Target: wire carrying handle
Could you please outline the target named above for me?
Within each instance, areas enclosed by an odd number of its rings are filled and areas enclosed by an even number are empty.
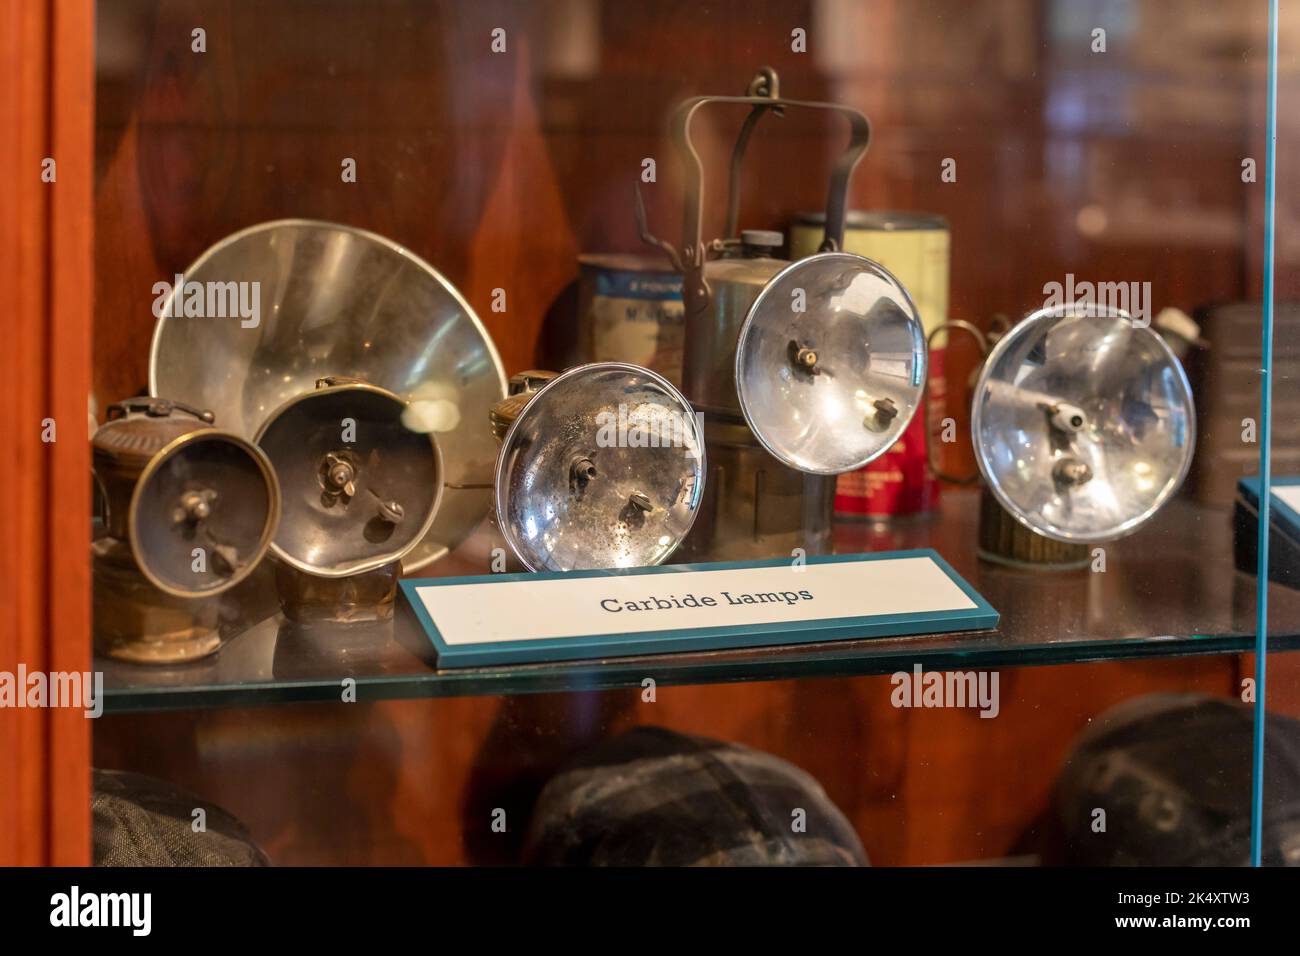
[[[984,332],[972,323],[960,320],[949,320],[939,325],[927,335],[927,348],[932,347],[935,338],[941,333],[949,331],[959,331],[967,333],[974,339],[980,351],[981,361],[987,358],[989,351],[989,339]],[[932,430],[927,422],[925,437],[927,463],[932,473],[941,480],[962,485],[970,485],[979,481],[980,475],[978,468],[968,475],[956,475],[946,472],[935,460]]]
[[[781,98],[779,78],[772,67],[763,67],[753,76],[743,96],[696,96],[681,102],[671,120],[672,140],[685,174],[683,236],[680,248],[651,234],[647,225],[644,203],[638,182],[634,189],[639,238],[661,251],[685,278],[683,292],[688,317],[706,310],[711,295],[702,273],[710,250],[716,252],[737,239],[742,167],[750,139],[759,120],[768,113],[782,116],[791,108],[833,112],[845,118],[850,128],[850,139],[832,167],[827,194],[825,236],[819,252],[841,250],[847,214],[848,187],[852,173],[867,151],[871,133],[870,121],[861,111],[842,104]],[[705,194],[703,163],[691,135],[692,121],[703,107],[714,104],[750,106],[732,150],[727,194],[726,235],[705,245],[702,234]]]

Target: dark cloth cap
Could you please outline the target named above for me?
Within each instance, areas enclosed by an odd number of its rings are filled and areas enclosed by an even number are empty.
[[[94,770],[92,799],[93,865],[113,867],[136,866],[268,866],[270,861],[256,844],[242,824],[227,811],[164,781],[130,772]],[[203,808],[205,832],[195,832],[193,810]]]
[[[1055,802],[1065,837],[1065,862],[1078,865],[1228,866],[1248,864],[1253,730],[1253,708],[1233,700],[1198,694],[1162,694],[1140,697],[1105,712],[1078,739],[1059,778]],[[1266,865],[1300,865],[1300,721],[1271,713],[1266,720],[1262,858]],[[1098,809],[1105,811],[1105,831],[1095,829]]]
[[[812,776],[789,763],[758,750],[654,727],[638,727],[587,750],[550,780],[541,793],[533,815],[525,855],[527,862],[542,865],[626,866],[867,865],[867,857],[851,825]]]

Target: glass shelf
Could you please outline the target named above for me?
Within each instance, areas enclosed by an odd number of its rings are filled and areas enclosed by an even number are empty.
[[[1177,499],[1136,536],[1106,545],[1106,571],[1058,572],[1004,568],[979,559],[975,552],[978,493],[952,490],[944,496],[940,515],[896,521],[886,526],[844,521],[835,526],[835,548],[842,553],[934,547],[1002,614],[997,631],[839,641],[810,645],[648,656],[579,662],[438,670],[429,644],[400,597],[393,622],[302,630],[279,615],[267,576],[239,590],[238,615],[229,641],[214,657],[178,668],[155,668],[96,659],[95,667],[105,673],[106,712],[257,705],[341,699],[344,678],[356,680],[356,700],[587,691],[639,686],[649,676],[660,684],[698,684],[891,673],[919,663],[927,669],[1013,666],[1251,651],[1253,644],[1255,578],[1233,570],[1230,513]],[[1270,592],[1270,649],[1300,649],[1300,592],[1274,585]],[[474,573],[454,556],[437,567],[440,574]]]

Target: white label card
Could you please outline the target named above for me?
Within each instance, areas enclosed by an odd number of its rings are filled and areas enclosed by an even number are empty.
[[[1300,485],[1276,485],[1272,486],[1272,494],[1298,513],[1300,513]]]
[[[691,565],[613,573],[532,574],[402,582],[403,590],[443,659],[482,662],[493,659],[489,651],[510,645],[501,660],[551,660],[610,655],[830,640],[861,627],[857,636],[920,633],[992,627],[998,614],[931,552],[899,552],[887,556],[869,555],[811,559],[805,564],[766,562],[755,565]],[[540,649],[534,656],[517,649],[532,644]]]

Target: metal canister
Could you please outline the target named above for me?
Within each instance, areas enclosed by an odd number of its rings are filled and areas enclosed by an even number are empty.
[[[654,370],[678,386],[682,381],[684,310],[682,296],[683,277],[661,256],[630,254],[585,254],[580,256],[579,308],[581,345],[586,359],[593,362],[617,361],[635,364]]]
[[[747,560],[792,554],[797,548],[811,555],[830,551],[830,519],[835,477],[805,474],[785,466],[763,448],[745,422],[738,398],[735,375],[736,342],[744,319],[761,291],[790,262],[774,257],[783,242],[782,233],[765,230],[743,230],[739,245],[725,257],[704,263],[700,273],[710,289],[709,308],[695,319],[685,361],[684,386],[696,409],[703,414],[709,467],[699,519],[678,552],[684,561]]]
[[[780,232],[765,230],[743,230],[739,247],[725,257],[704,262],[700,274],[710,291],[708,311],[696,318],[690,330],[691,337],[685,356],[683,383],[687,395],[697,407],[726,410],[738,416],[742,413],[735,380],[735,358],[738,335],[749,309],[768,282],[790,263],[775,256],[784,240]]]
[[[741,339],[752,310],[776,278],[799,264],[775,257],[782,244],[780,233],[739,229],[742,169],[751,134],[764,115],[809,110],[835,114],[847,124],[850,137],[829,175],[826,210],[827,253],[833,258],[842,255],[845,208],[851,174],[867,150],[871,124],[859,110],[840,104],[781,98],[776,71],[764,67],[753,76],[743,96],[693,95],[679,104],[670,121],[671,136],[684,173],[682,239],[677,246],[651,235],[638,191],[638,228],[644,242],[662,251],[682,274],[686,332],[682,387],[697,412],[703,413],[709,475],[704,487],[718,491],[703,506],[679,553],[697,558],[724,559],[761,553],[771,557],[816,552],[829,545],[836,474],[874,456],[855,457],[841,469],[775,449],[759,438],[749,405],[736,386],[743,350]],[[746,106],[749,110],[732,149],[727,207],[722,236],[705,238],[705,174],[691,131],[693,120],[708,106]],[[798,360],[805,375],[817,368],[818,354],[805,345],[791,354],[767,356],[757,362],[759,372],[779,376]],[[778,406],[759,415],[764,428],[789,423],[800,411]],[[917,326],[910,302],[886,310]],[[804,311],[798,289],[792,289],[788,314]],[[819,418],[817,410],[807,409],[808,418]]]
[[[716,408],[702,408],[708,467],[704,496],[694,527],[677,552],[681,561],[752,560],[790,555],[798,549],[809,555],[829,553],[832,545],[830,515],[835,486],[834,476],[808,475],[785,466],[760,445],[739,412]]]
[[[940,485],[928,467],[924,429],[939,430],[946,405],[943,337],[937,337],[930,350],[926,415],[917,415],[897,443],[889,451],[860,470],[839,476],[835,499],[835,513],[849,517],[874,518],[926,512],[936,509]],[[911,295],[927,335],[948,320],[950,237],[947,221],[940,216],[920,213],[849,211],[846,218],[844,249],[880,263],[898,278]],[[825,213],[811,213],[799,215],[790,226],[790,258],[796,259],[815,253],[824,237]]]

